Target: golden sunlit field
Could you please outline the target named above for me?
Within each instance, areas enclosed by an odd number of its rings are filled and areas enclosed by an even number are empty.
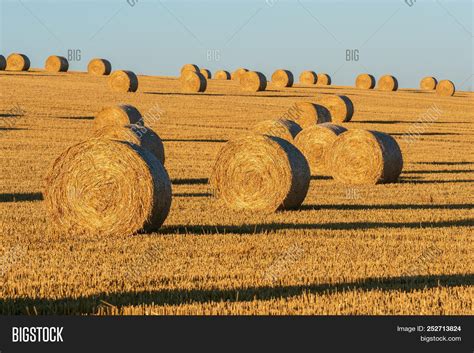
[[[210,80],[206,93],[182,94],[178,78],[139,76],[138,93],[120,94],[108,90],[106,77],[93,77],[83,73],[55,73],[37,72],[0,72],[0,314],[301,314],[473,314],[474,280],[473,258],[474,136],[474,93],[459,91],[452,97],[439,97],[436,93],[411,89],[389,92],[333,86],[323,88],[300,86],[277,90],[270,84],[266,92],[244,93],[235,81]],[[216,155],[227,140],[244,135],[257,122],[284,116],[297,101],[312,101],[323,94],[345,94],[353,101],[355,112],[352,122],[341,124],[348,128],[372,129],[388,133],[396,138],[403,152],[404,168],[399,183],[373,186],[354,186],[338,184],[329,177],[312,178],[309,193],[300,210],[267,214],[234,212],[214,200],[208,182]],[[48,230],[48,219],[43,200],[44,178],[51,164],[66,148],[92,136],[93,116],[105,106],[126,103],[136,106],[145,117],[145,121],[164,140],[167,169],[173,182],[173,199],[170,213],[162,228],[156,233],[125,236],[98,237],[72,234],[55,234]],[[430,113],[430,122],[422,120]]]

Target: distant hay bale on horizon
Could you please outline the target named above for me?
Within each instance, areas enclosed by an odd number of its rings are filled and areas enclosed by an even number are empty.
[[[204,69],[204,68],[200,70],[200,73],[207,79],[212,79],[212,74],[210,70],[206,69]]]
[[[131,105],[125,104],[116,105],[107,107],[100,110],[96,115],[94,121],[94,128],[97,130],[101,129],[106,126],[121,126],[137,124],[139,125],[143,125],[143,119],[141,114],[137,108]]]
[[[403,168],[403,160],[402,153],[398,144],[394,138],[387,134],[375,131],[357,130],[348,130],[337,137],[332,146],[331,152],[328,156],[327,162],[328,167],[336,181],[346,184],[367,184],[392,183],[397,181]]]
[[[385,75],[380,78],[378,82],[377,87],[378,90],[387,91],[397,91],[398,89],[398,80],[393,76],[389,75]]]
[[[361,74],[357,76],[355,84],[357,88],[362,89],[371,89],[375,88],[376,84],[376,80],[374,76],[370,74]]]
[[[234,71],[233,71],[231,75],[231,79],[234,80],[240,81],[241,77],[247,72],[249,71],[248,69],[244,68],[239,68]]]
[[[332,81],[330,76],[328,74],[324,73],[318,73],[317,76],[316,84],[322,86],[326,86],[331,85]]]
[[[248,71],[241,76],[240,81],[240,86],[243,91],[250,92],[254,92],[265,91],[267,86],[267,80],[264,74],[254,71]]]
[[[265,120],[255,124],[251,131],[259,134],[277,137],[283,139],[292,143],[295,137],[300,133],[302,129],[300,125],[294,121],[289,119],[278,119],[274,120]]]
[[[219,80],[229,80],[231,79],[231,75],[228,71],[222,70],[217,70],[214,75],[214,79]]]
[[[69,148],[55,160],[46,178],[45,195],[45,203],[53,229],[74,234],[82,233],[103,236],[120,236],[131,235],[141,231],[150,232],[158,229],[166,219],[171,205],[171,184],[168,174],[160,161],[148,151],[134,144],[101,138],[97,138],[84,141]]]
[[[91,60],[90,61],[88,65],[88,73],[93,75],[100,76],[109,75],[112,71],[112,66],[110,62],[108,60],[100,58],[95,58]]]
[[[138,77],[131,71],[121,70],[117,70],[110,75],[108,79],[109,86],[113,91],[125,93],[130,92],[136,92],[138,88]]]
[[[67,72],[69,68],[69,64],[68,60],[64,57],[60,56],[52,55],[46,59],[45,66],[45,70],[49,72]]]
[[[295,137],[295,145],[303,154],[306,158],[310,167],[311,175],[330,175],[330,171],[327,165],[327,157],[331,152],[332,145],[336,139],[338,135],[348,130],[341,126],[329,123],[324,123],[322,124],[318,124],[304,129]]]
[[[297,148],[287,141],[279,138],[260,135],[251,135],[227,142],[219,153],[215,163],[210,181],[215,196],[229,208],[239,211],[249,211],[272,212],[279,210],[295,209],[300,207],[307,194],[310,181],[310,174],[309,167],[305,158]]]
[[[19,53],[13,53],[8,56],[6,66],[6,70],[9,71],[28,71],[30,68],[31,63],[29,59],[26,55]]]
[[[420,82],[420,89],[423,90],[435,90],[437,86],[438,82],[437,82],[436,78],[432,77],[424,77]]]
[[[300,84],[309,85],[315,85],[317,82],[317,78],[318,80],[317,74],[313,71],[304,71],[300,74],[299,78],[299,82]]]
[[[193,64],[187,64],[183,65],[180,71],[181,76],[185,71],[187,71],[200,72],[200,68],[197,65]]]
[[[452,96],[455,94],[456,90],[455,86],[453,82],[449,80],[443,80],[438,83],[436,90],[436,93],[441,96]]]
[[[192,71],[188,70],[183,72],[180,79],[181,85],[181,91],[189,93],[196,93],[205,92],[207,88],[207,79],[199,72]]]
[[[5,57],[2,55],[0,55],[0,71],[1,71],[5,70],[7,63]]]
[[[294,77],[291,71],[282,69],[278,69],[280,70],[277,70],[272,74],[271,81],[274,86],[278,88],[284,88],[293,86],[294,81]]]

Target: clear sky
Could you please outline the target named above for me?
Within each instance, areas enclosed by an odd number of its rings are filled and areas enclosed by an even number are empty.
[[[222,0],[218,1],[144,0],[86,1],[30,0],[1,0],[1,32],[0,53],[6,56],[11,52],[23,52],[30,57],[33,67],[43,67],[45,58],[51,54],[67,56],[69,50],[81,50],[81,61],[70,61],[71,70],[84,70],[92,57],[108,58],[115,69],[130,69],[140,74],[161,75],[176,75],[183,63],[194,63],[211,70],[226,69],[231,71],[239,67],[262,71],[269,77],[274,70],[280,68],[291,69],[297,76],[302,69],[330,73],[334,83],[352,85],[357,74],[367,72],[378,76],[389,73],[398,77],[401,87],[417,87],[420,78],[427,75],[453,80],[459,88],[472,90],[473,72],[473,0],[387,0],[371,1],[347,0],[343,1],[295,0]],[[346,59],[347,50],[358,50],[358,61]]]

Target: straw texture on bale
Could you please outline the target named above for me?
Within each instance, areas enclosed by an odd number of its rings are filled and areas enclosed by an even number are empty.
[[[106,125],[97,130],[94,131],[93,137],[98,138],[106,138],[114,140],[125,141],[139,146],[149,151],[164,165],[165,163],[165,155],[163,143],[161,139],[151,128],[136,124],[122,126],[116,125]]]
[[[46,71],[51,72],[67,72],[69,68],[69,63],[67,59],[65,57],[52,55],[48,57],[45,63],[45,67]]]
[[[0,71],[1,71],[5,70],[6,66],[6,60],[4,56],[2,55],[0,55]]]
[[[216,71],[214,75],[214,79],[219,80],[229,80],[231,79],[231,75],[228,71],[222,70],[218,70],[220,71]]]
[[[117,126],[122,127],[126,125],[136,124],[143,125],[143,119],[141,114],[138,109],[131,105],[122,104],[114,106],[107,107],[98,112],[94,120],[94,126],[97,131],[105,126]]]
[[[376,80],[374,76],[369,74],[361,74],[357,76],[356,81],[356,87],[360,89],[371,89],[375,88],[376,84]]]
[[[232,71],[231,78],[233,80],[237,80],[238,82],[241,78],[241,76],[247,72],[248,72],[248,69],[244,68],[238,68],[238,69],[233,72]]]
[[[193,64],[187,64],[183,65],[180,71],[181,75],[182,74],[186,71],[200,72],[200,68],[197,65]]]
[[[136,92],[138,88],[138,77],[134,73],[130,71],[118,70],[111,74],[108,79],[109,86],[112,90],[118,92]]]
[[[424,77],[420,82],[420,89],[423,90],[435,90],[437,86],[438,82],[437,82],[436,78],[432,77]]]
[[[449,80],[441,80],[437,86],[436,91],[438,95],[443,96],[452,96],[454,95],[456,90],[453,82]]]
[[[311,127],[316,124],[326,122],[320,119],[322,118],[328,118],[318,113],[317,105],[309,102],[298,102],[294,104],[294,109],[296,117],[293,119],[303,128]]]
[[[18,53],[13,53],[8,56],[7,61],[6,70],[11,71],[28,71],[30,67],[30,61],[28,57],[26,55]]]
[[[293,86],[294,81],[294,77],[292,73],[291,72],[287,70],[279,69],[274,72],[271,79],[274,86],[280,88],[290,87]]]
[[[183,92],[195,93],[200,92],[205,92],[207,85],[207,80],[200,72],[196,72],[188,70],[188,71],[183,72],[180,79],[181,83],[181,88]]]
[[[258,135],[251,135],[227,142],[218,155],[210,180],[215,196],[230,208],[240,211],[252,211],[273,212],[277,210],[298,208],[304,200],[308,190],[310,179],[309,167],[305,158],[297,148],[290,143],[280,138]]]
[[[293,139],[299,134],[302,129],[301,126],[294,121],[287,119],[279,119],[275,120],[268,120],[262,121],[258,123],[253,127],[252,131],[259,134],[277,137],[288,141],[293,143]]]
[[[252,71],[248,71],[241,76],[240,81],[240,85],[242,90],[248,92],[255,92],[264,91],[267,86],[267,80],[264,74],[258,72]]]
[[[110,74],[112,70],[112,66],[110,62],[108,60],[99,58],[94,58],[89,62],[88,67],[88,73],[97,76],[110,75]]]
[[[152,231],[158,229],[166,219],[171,205],[171,185],[169,177],[164,167],[152,153],[138,146],[129,143],[100,138],[85,141],[71,147],[62,154],[53,164],[46,179],[45,201],[51,222],[56,229],[73,234],[82,233],[98,235],[128,235],[143,231]]]
[[[403,160],[401,151],[398,144],[392,136],[383,133],[374,131],[356,130],[348,130],[337,137],[332,146],[331,151],[327,156],[327,165],[335,180],[347,184],[370,184],[389,183],[396,182],[398,179],[403,167]]]
[[[336,123],[349,122],[354,114],[354,107],[351,100],[347,96],[333,95],[324,95],[320,100],[319,98],[316,104],[316,108],[318,113],[318,122],[338,122]]]
[[[314,125],[304,129],[296,136],[294,144],[303,154],[306,158],[310,167],[311,173],[313,175],[329,175],[329,169],[326,163],[327,157],[331,152],[331,148],[338,135],[348,130],[344,127],[328,123],[324,123],[322,124]]]
[[[377,86],[378,89],[384,91],[396,91],[398,88],[398,83],[397,79],[393,76],[389,75],[383,75],[379,80]]]
[[[328,86],[326,85],[331,85],[331,78],[328,74],[322,73],[318,73],[317,76],[317,85]]]
[[[299,78],[299,82],[302,84],[309,85],[313,85],[317,83],[318,76],[317,75],[314,71],[304,71],[300,74]]]
[[[211,79],[212,77],[211,71],[207,69],[201,69],[200,72],[206,79]]]

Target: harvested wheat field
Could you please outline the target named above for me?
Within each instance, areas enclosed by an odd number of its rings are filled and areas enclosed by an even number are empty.
[[[9,314],[400,314],[473,314],[474,282],[473,254],[474,134],[474,96],[472,92],[456,91],[454,96],[440,96],[436,92],[401,88],[397,91],[365,90],[349,87],[297,84],[290,88],[274,88],[271,81],[263,92],[243,92],[237,80],[209,80],[205,93],[183,93],[179,78],[140,76],[136,93],[115,92],[108,87],[108,77],[75,72],[62,73],[30,72],[0,72],[2,92],[0,103],[0,255],[0,314]],[[337,182],[328,176],[312,176],[305,200],[299,209],[268,213],[236,211],[217,201],[208,182],[221,149],[228,140],[243,138],[258,122],[292,116],[295,102],[316,102],[329,93],[347,96],[355,106],[352,121],[337,124],[347,129],[375,130],[391,135],[398,143],[403,154],[403,170],[397,183],[353,186]],[[45,178],[54,160],[70,147],[94,135],[94,118],[101,108],[130,103],[142,113],[145,123],[162,139],[166,156],[166,167],[172,186],[172,204],[163,226],[157,231],[132,235],[102,235],[51,231],[46,209]],[[144,222],[138,218],[119,222]],[[125,219],[131,217],[122,206]]]

